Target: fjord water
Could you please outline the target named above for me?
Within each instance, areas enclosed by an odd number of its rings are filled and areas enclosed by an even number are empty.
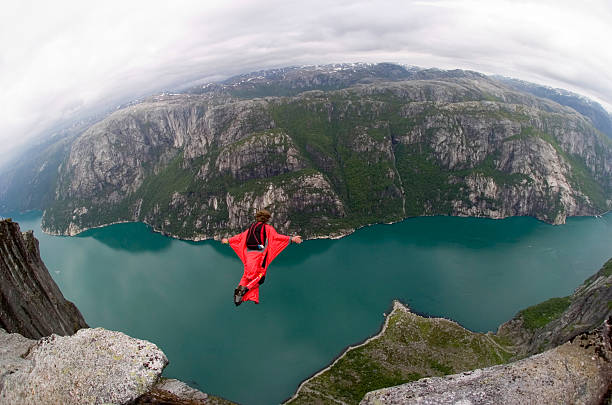
[[[612,214],[597,218],[571,218],[564,226],[552,226],[524,216],[502,220],[448,217],[412,218],[397,224],[366,227],[340,240],[316,240],[289,246],[272,265],[261,291],[261,305],[247,304],[234,308],[231,295],[242,273],[240,262],[229,247],[213,241],[194,243],[171,239],[155,233],[143,224],[120,224],[91,230],[72,238],[47,236],[40,231],[40,214],[12,215],[24,230],[33,228],[41,246],[41,255],[64,295],[78,306],[90,326],[122,331],[132,336],[154,342],[166,353],[171,362],[163,375],[182,380],[199,389],[244,404],[275,404],[291,396],[301,381],[332,361],[346,346],[361,341],[379,330],[393,299],[400,299],[417,312],[454,319],[471,330],[482,331],[494,330],[521,309],[551,297],[568,295],[612,255]]]

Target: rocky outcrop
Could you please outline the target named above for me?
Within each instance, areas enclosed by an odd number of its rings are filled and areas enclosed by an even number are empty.
[[[279,232],[298,232],[310,238],[342,233],[370,223],[398,221],[409,216],[442,214],[500,218],[526,214],[554,224],[564,223],[567,216],[600,214],[612,208],[612,144],[594,128],[590,119],[569,108],[510,88],[498,81],[473,72],[409,71],[400,74],[387,65],[369,71],[377,80],[363,81],[357,77],[371,68],[363,66],[337,70],[296,69],[240,78],[214,90],[156,97],[118,111],[88,129],[72,145],[69,156],[60,169],[53,203],[46,208],[42,223],[45,232],[73,235],[91,227],[122,221],[143,221],[160,232],[195,241],[235,233],[252,220],[253,209],[270,208],[277,217],[272,219]],[[257,94],[264,85],[271,89],[281,84],[301,91],[288,97],[247,98]],[[345,77],[338,82],[353,86],[330,91],[318,76]],[[304,91],[319,86],[324,90]]]
[[[30,338],[39,338],[54,333],[60,335],[71,335],[79,329],[88,327],[81,314],[74,304],[66,300],[50,275],[40,256],[38,243],[31,230],[22,234],[18,224],[9,219],[0,221],[0,327],[10,332],[14,332]]]
[[[595,328],[612,315],[612,258],[594,275],[585,281],[571,296],[562,298],[554,298],[521,311],[511,320],[501,325],[498,330],[497,335],[512,342],[518,355],[522,356],[534,354],[555,347],[568,341],[579,335]]]
[[[486,405],[503,404],[600,404],[612,386],[612,349],[611,344],[612,334],[610,320],[592,332],[583,333],[571,341],[543,353],[506,365],[495,366],[440,378],[429,378],[410,383],[367,393],[360,405],[423,404],[455,405],[460,404]]]
[[[157,381],[168,361],[163,353],[152,343],[132,338],[119,332],[98,329],[82,329],[72,336],[66,337],[54,335],[37,340],[27,339],[17,334],[8,334],[0,329],[0,339],[3,343],[3,350],[0,357],[0,403],[21,404],[45,403],[56,404],[109,403],[121,404],[133,401],[150,390]]]

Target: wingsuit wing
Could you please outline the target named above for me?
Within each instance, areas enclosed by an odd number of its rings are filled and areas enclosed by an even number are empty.
[[[231,247],[239,257],[243,264],[246,265],[246,244],[248,229],[243,232],[234,236],[229,239],[229,243]]]
[[[266,251],[266,262],[264,267],[266,270],[270,263],[289,245],[290,241],[290,236],[279,234],[273,227],[268,225],[266,228],[268,240],[268,245]]]

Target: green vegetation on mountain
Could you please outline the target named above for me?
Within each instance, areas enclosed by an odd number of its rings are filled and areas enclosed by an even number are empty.
[[[119,221],[142,221],[167,234],[190,239],[217,237],[236,232],[249,222],[252,211],[263,206],[272,210],[280,232],[299,232],[307,237],[344,234],[366,224],[397,221],[416,215],[463,215],[502,218],[514,215],[530,215],[555,224],[563,223],[568,216],[600,214],[612,208],[612,143],[593,128],[588,119],[552,103],[510,89],[492,79],[473,72],[406,69],[392,65],[363,65],[328,68],[289,68],[238,77],[227,82],[187,94],[154,98],[119,110],[86,131],[73,141],[64,162],[51,165],[56,177],[48,180],[43,227],[51,233],[74,234],[91,227]]]
[[[489,335],[472,332],[449,320],[437,318],[426,318],[413,314],[401,304],[395,303],[393,311],[389,314],[383,332],[363,345],[348,349],[326,370],[305,382],[300,388],[294,398],[286,403],[294,405],[301,404],[332,404],[338,401],[348,404],[357,404],[367,392],[416,380],[430,376],[440,376],[507,362],[513,354]]]
[[[552,321],[559,318],[564,311],[568,308],[571,302],[571,297],[564,297],[562,298],[552,298],[548,300],[520,311],[519,314],[523,320],[523,325],[530,330],[534,330],[542,327],[548,324]]]
[[[569,296],[560,298],[553,298],[520,311],[513,319],[500,326],[497,336],[511,341],[513,346],[517,348],[517,357],[538,353],[561,344],[580,334],[599,326],[605,320],[612,315],[612,308],[609,304],[612,300],[612,259],[609,259],[597,273],[590,277]]]

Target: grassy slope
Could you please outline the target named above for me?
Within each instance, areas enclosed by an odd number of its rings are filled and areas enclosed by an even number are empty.
[[[302,404],[331,404],[336,403],[330,397],[348,404],[357,404],[367,392],[377,389],[417,380],[424,377],[445,375],[506,362],[512,356],[490,336],[469,331],[452,321],[438,318],[426,318],[413,314],[400,304],[396,304],[394,310],[388,317],[385,331],[362,346],[348,349],[328,370],[308,381],[301,389],[298,396],[288,403],[293,405]]]

